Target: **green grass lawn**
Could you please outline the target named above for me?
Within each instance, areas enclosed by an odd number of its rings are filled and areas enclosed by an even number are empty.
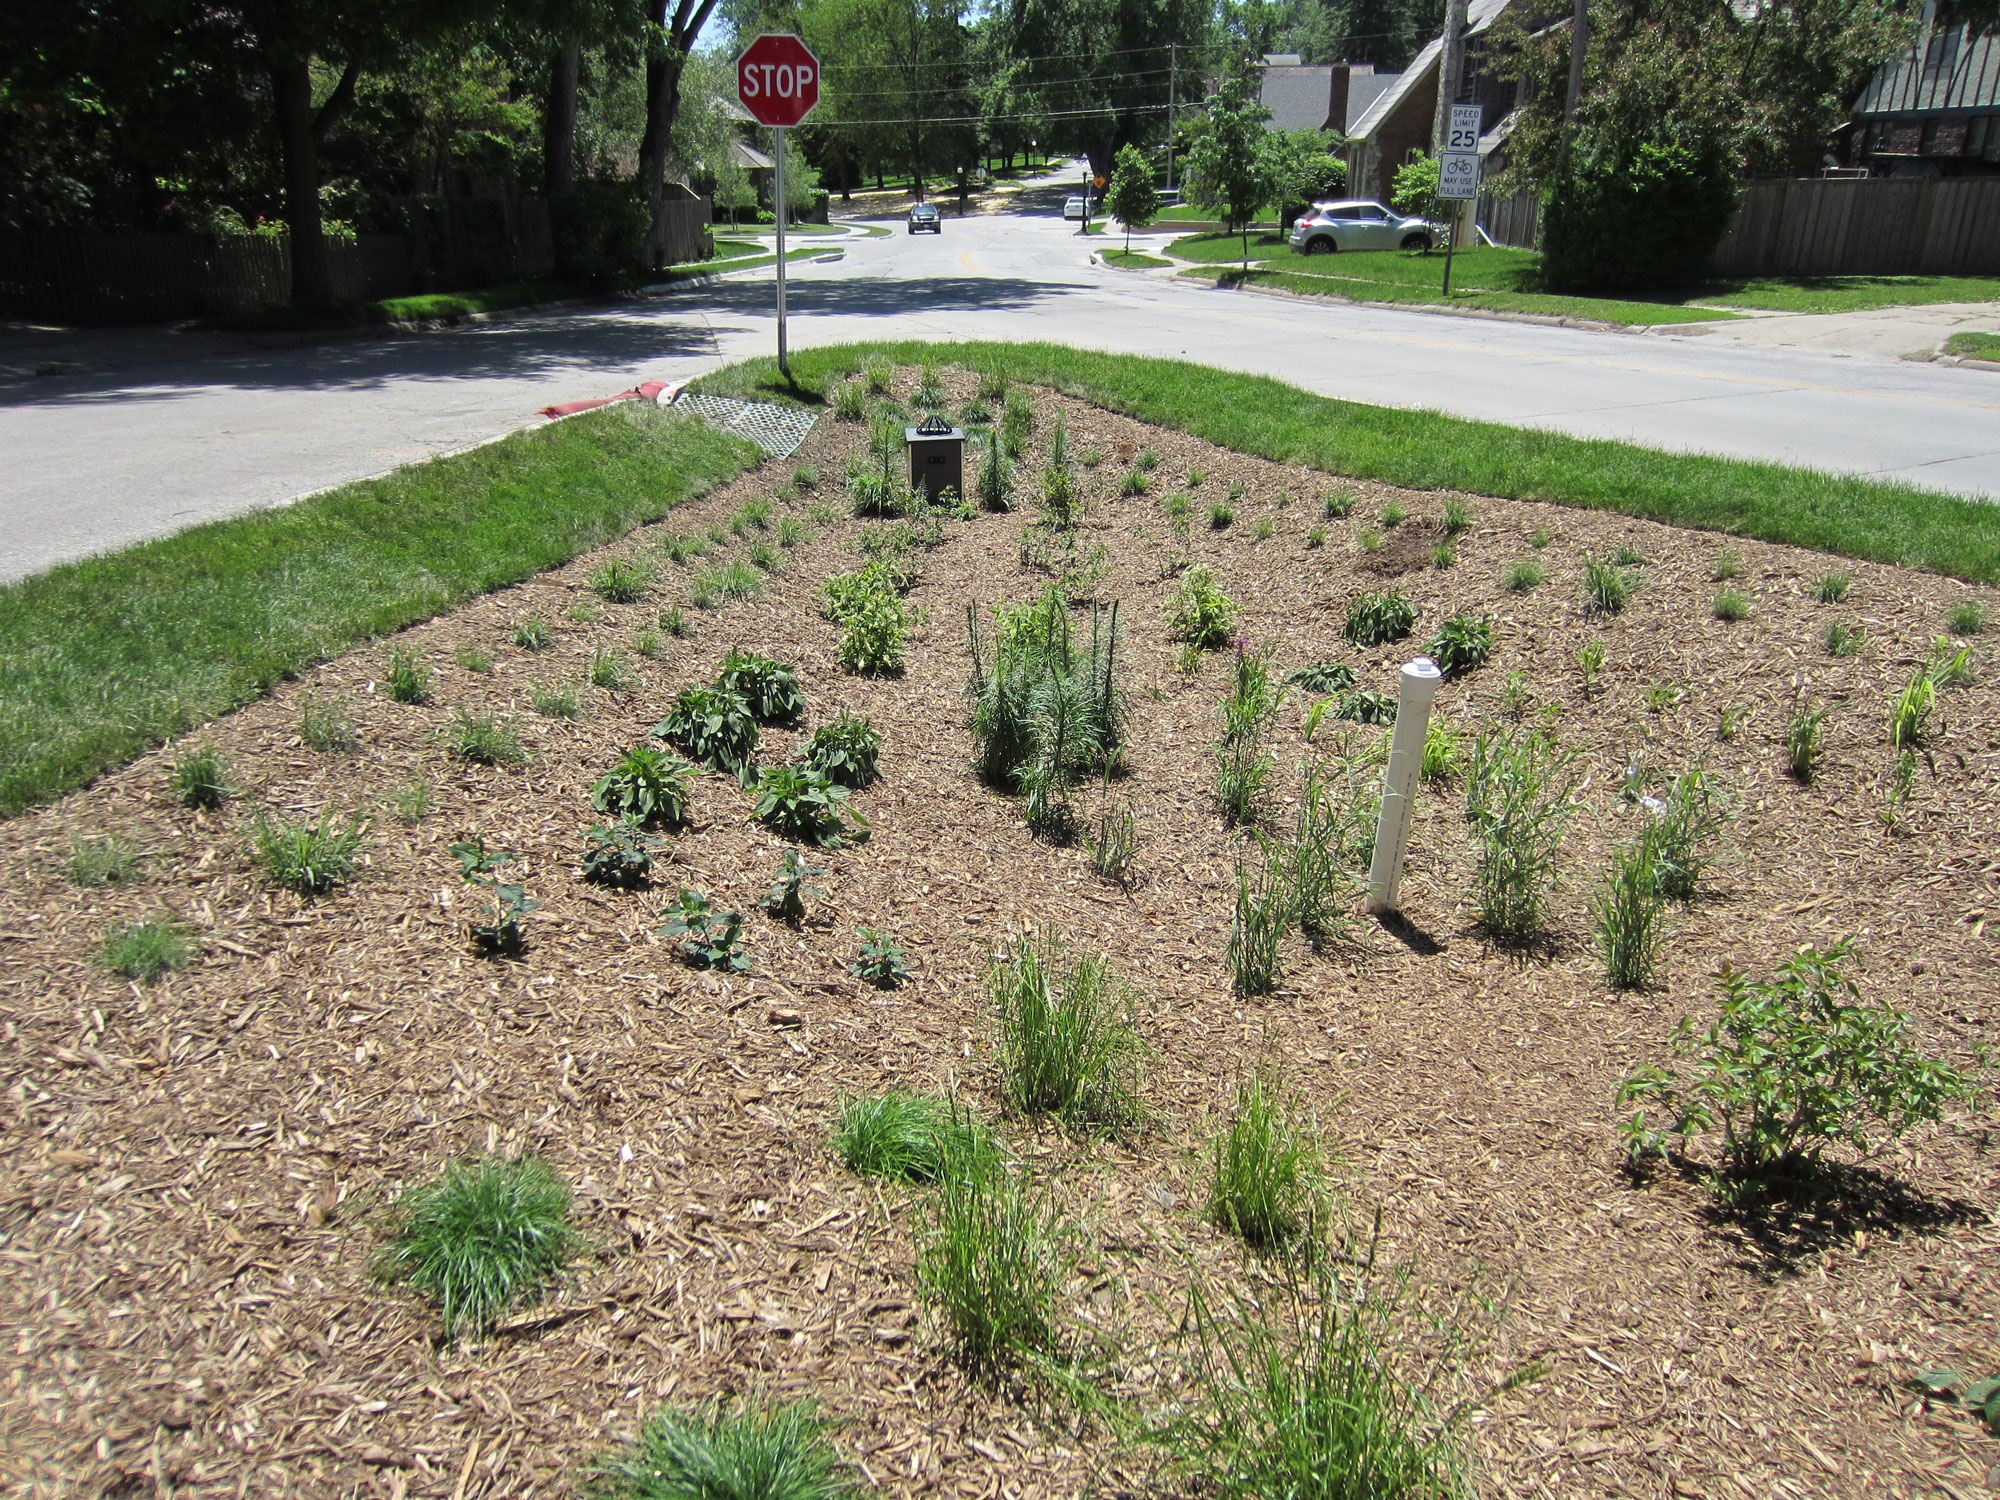
[[[191,528],[175,536],[69,565],[0,589],[0,816],[55,796],[214,716],[263,695],[272,684],[334,654],[566,561],[727,480],[758,459],[752,446],[641,402],[626,402],[282,507]]]
[[[1119,412],[1259,457],[1422,489],[1448,489],[1627,513],[1648,519],[1926,569],[1980,583],[2000,583],[2000,507],[1924,489],[1767,463],[1676,453],[1418,411],[1397,410],[1317,396],[1269,378],[1229,373],[1189,363],[1033,344],[903,342],[829,346],[801,351],[792,358],[797,385],[782,383],[771,358],[740,363],[695,382],[698,388],[724,394],[813,403],[829,378],[853,374],[873,362],[957,364],[1055,388]]]
[[[1183,222],[1219,222],[1219,216],[1212,211],[1199,208],[1189,203],[1163,208],[1158,217],[1158,222],[1169,224]],[[1264,217],[1256,221],[1259,226],[1275,226],[1276,218]]]
[[[1824,277],[1766,278],[1711,282],[1687,297],[1712,304],[1805,313],[1829,313],[1954,302],[2000,301],[2000,278],[1939,276],[1913,277],[1834,276]]]
[[[1950,355],[1983,360],[2000,361],[2000,334],[1969,331],[1953,334],[1946,343],[1945,352]]]
[[[1155,268],[1169,266],[1172,262],[1135,251],[1117,249],[1102,252],[1102,259],[1106,264],[1130,268]]]

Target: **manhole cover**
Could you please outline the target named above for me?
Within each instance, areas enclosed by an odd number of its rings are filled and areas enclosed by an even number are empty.
[[[811,432],[818,418],[816,413],[803,409],[695,393],[680,393],[673,402],[674,409],[690,412],[710,425],[752,440],[770,457],[783,458],[794,452]]]

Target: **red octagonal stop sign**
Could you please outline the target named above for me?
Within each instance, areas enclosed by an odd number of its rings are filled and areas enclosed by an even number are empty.
[[[820,84],[818,59],[796,36],[767,34],[756,38],[738,59],[739,99],[755,120],[766,126],[785,127],[795,126],[818,104]]]

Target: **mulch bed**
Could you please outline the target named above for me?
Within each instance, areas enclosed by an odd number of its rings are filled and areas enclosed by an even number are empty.
[[[1623,1173],[1612,1090],[1712,996],[1719,961],[1767,974],[1795,946],[1859,933],[1866,990],[1913,1013],[1926,1051],[1961,1062],[1993,1032],[2000,698],[1990,678],[1942,695],[1941,734],[1900,827],[1882,826],[1887,704],[1967,589],[1946,579],[1739,542],[1749,620],[1711,619],[1713,538],[1614,516],[1480,498],[1449,570],[1413,541],[1358,549],[1392,499],[1415,538],[1445,500],[1242,457],[1043,392],[1037,444],[1061,406],[1093,496],[1082,542],[1106,548],[1099,597],[1123,601],[1131,770],[1108,794],[1136,811],[1144,841],[1131,890],[1097,879],[1085,848],[1049,846],[969,771],[964,604],[1030,597],[1047,581],[1021,567],[1022,512],[949,525],[911,598],[929,612],[900,679],[845,676],[812,590],[859,560],[837,477],[863,431],[824,421],[804,448],[617,545],[401,635],[440,675],[433,704],[396,706],[381,688],[387,645],[359,649],[209,728],[242,793],[213,814],[174,801],[168,749],[0,829],[0,1009],[7,1045],[0,1180],[0,1319],[8,1328],[0,1471],[30,1494],[556,1495],[658,1402],[745,1390],[812,1395],[843,1421],[836,1442],[882,1493],[1020,1497],[1160,1492],[1150,1460],[957,1374],[914,1296],[914,1198],[853,1179],[824,1146],[840,1098],[889,1086],[953,1091],[997,1114],[980,969],[997,941],[1051,922],[1110,956],[1141,993],[1149,1127],[1121,1142],[1079,1142],[1017,1119],[1002,1131],[1089,1226],[1068,1312],[1134,1351],[1117,1376],[1144,1407],[1192,1265],[1223,1281],[1259,1274],[1240,1249],[1200,1221],[1203,1147],[1246,1070],[1275,1065],[1338,1146],[1342,1197],[1442,1303],[1477,1289],[1503,1304],[1476,1332],[1480,1383],[1540,1360],[1540,1377],[1489,1402],[1472,1425],[1481,1491],[1492,1495],[1903,1496],[1983,1493],[2000,1446],[1964,1417],[1923,1407],[1904,1382],[1932,1364],[1994,1371],[2000,1165],[1985,1104],[1833,1180],[1835,1196],[1773,1215],[1731,1216],[1694,1180]],[[1345,659],[1378,690],[1447,613],[1494,615],[1493,662],[1441,691],[1439,712],[1464,731],[1500,714],[1496,690],[1515,670],[1589,766],[1550,946],[1530,956],[1494,948],[1473,926],[1459,798],[1420,797],[1400,929],[1360,923],[1351,942],[1293,950],[1278,994],[1234,998],[1223,962],[1242,833],[1224,828],[1209,787],[1226,653],[1183,676],[1165,631],[1161,495],[1199,468],[1193,550],[1245,609],[1238,631],[1292,666]],[[707,774],[655,888],[625,895],[582,884],[576,870],[592,781],[737,643],[795,663],[811,707],[800,731],[766,731],[772,758],[840,707],[883,730],[882,782],[854,797],[873,838],[813,857],[825,895],[799,934],[753,910],[783,852],[731,779]],[[494,1342],[439,1348],[429,1311],[369,1276],[384,1204],[456,1156],[533,1149],[570,1175],[598,1255]],[[1609,847],[1633,831],[1618,779],[1634,752],[1668,774],[1705,756],[1742,802],[1710,894],[1677,917],[1664,982],[1641,995],[1606,992],[1585,909]],[[818,467],[824,520],[756,598],[707,613],[649,662],[630,643],[686,585],[671,563],[648,600],[567,620],[604,557],[718,522],[803,464]],[[313,903],[271,889],[245,850],[253,809],[374,811],[369,869],[354,885]],[[450,843],[475,833],[510,851],[538,907],[518,962],[478,957]],[[678,885],[749,912],[750,977],[690,972],[656,932]],[[168,911],[201,934],[199,963],[150,986],[121,982],[95,961],[107,928]],[[1357,654],[1339,640],[1346,602],[1394,561],[1423,616],[1410,642]],[[520,714],[530,765],[486,770],[449,759],[441,736],[458,705]],[[605,644],[637,668],[630,694],[589,689],[581,723],[534,717],[528,687],[580,679]],[[1646,557],[1644,588],[1620,618],[1583,615],[1580,562],[1625,544]],[[146,851],[143,883],[78,890],[63,879],[72,836],[108,833]],[[1784,774],[1783,724],[1797,692],[1841,700],[1812,786]],[[881,994],[846,973],[864,922],[908,944],[915,981]],[[305,695],[344,697],[362,739],[357,755],[316,755],[296,735]],[[1296,786],[1305,702],[1290,702],[1278,733],[1279,786]],[[388,810],[411,777],[432,781],[435,809],[412,827]],[[1858,658],[1829,659],[1818,636],[1837,617],[1868,631]],[[1152,494],[1119,499],[1125,454],[1158,453]],[[532,611],[558,629],[550,652],[514,648],[507,631]],[[1537,554],[1550,578],[1536,593],[1506,594],[1502,569]],[[1855,575],[1846,605],[1816,604],[1809,583],[1833,565]],[[1583,696],[1574,652],[1605,642],[1604,691]],[[1226,531],[1201,522],[1232,482],[1245,488]],[[1318,497],[1337,486],[1357,495],[1348,519],[1323,521]],[[1686,695],[1656,715],[1641,689],[1670,682]],[[1717,711],[1742,705],[1748,723],[1718,743]],[[490,675],[455,664],[465,648],[492,655]]]

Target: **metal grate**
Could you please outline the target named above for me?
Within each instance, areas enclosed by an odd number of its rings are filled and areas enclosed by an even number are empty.
[[[808,410],[702,394],[682,393],[673,401],[673,409],[690,413],[717,428],[752,440],[770,457],[782,458],[790,455],[802,444],[817,422],[817,414]]]

